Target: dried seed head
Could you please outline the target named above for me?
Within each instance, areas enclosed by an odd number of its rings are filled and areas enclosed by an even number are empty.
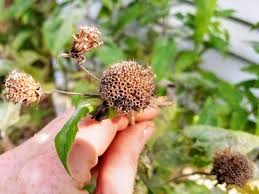
[[[93,49],[102,45],[103,43],[101,39],[101,34],[96,27],[81,27],[79,31],[73,36],[73,45],[70,52],[72,57],[73,58],[80,64],[82,64],[85,60],[84,54],[89,51]]]
[[[41,86],[29,75],[28,74],[19,72],[14,70],[7,77],[4,84],[5,93],[4,94],[7,100],[15,104],[17,103],[21,103],[25,105],[28,105],[40,99],[43,93]]]
[[[119,112],[124,113],[128,113],[131,111],[139,111],[146,108],[150,103],[155,91],[154,74],[150,68],[145,68],[133,61],[123,61],[125,62],[118,63],[113,65],[103,72],[102,77],[100,82],[99,91],[101,96],[108,104],[108,105],[113,107]]]
[[[228,148],[223,150],[216,153],[214,157],[213,164],[213,168],[211,172],[214,175],[216,175],[219,184],[221,184],[225,183],[228,185],[235,185],[241,187],[245,185],[252,177],[253,179],[254,170],[252,162],[244,155],[239,152],[232,150]]]

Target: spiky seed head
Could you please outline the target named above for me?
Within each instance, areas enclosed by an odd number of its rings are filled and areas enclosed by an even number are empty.
[[[25,73],[19,72],[15,70],[14,69],[7,77],[4,84],[4,94],[7,100],[15,104],[18,103],[25,104],[23,105],[28,105],[39,100],[43,94],[43,91],[39,83],[34,80],[31,76]]]
[[[101,34],[97,28],[95,27],[81,27],[79,31],[75,34],[73,36],[73,45],[70,52],[72,57],[73,58],[80,64],[82,64],[85,60],[84,54],[89,51],[102,45],[103,43],[101,39]]]
[[[100,96],[107,102],[109,106],[114,107],[118,112],[123,113],[128,113],[131,111],[139,111],[146,108],[150,103],[155,91],[154,75],[150,67],[146,68],[138,64],[134,61],[123,61],[123,62],[112,65],[107,69],[103,72],[100,83],[99,90]]]
[[[242,187],[252,178],[253,178],[254,173],[254,169],[253,164],[246,156],[239,152],[231,150],[232,149],[228,148],[221,151],[217,152],[216,153],[213,160],[213,167],[211,173],[211,174],[215,175],[217,179],[219,184],[227,183],[225,184],[227,185],[235,185],[241,187]]]

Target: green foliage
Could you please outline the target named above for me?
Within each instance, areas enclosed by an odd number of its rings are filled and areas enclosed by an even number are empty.
[[[155,41],[153,50],[153,54],[151,59],[151,63],[153,68],[156,73],[156,75],[159,80],[164,79],[169,79],[171,74],[170,69],[171,69],[170,65],[172,62],[175,56],[176,52],[176,45],[174,40],[172,37],[168,37],[168,39],[166,39],[162,37],[158,37]]]
[[[247,153],[259,147],[259,101],[253,90],[259,88],[259,71],[258,64],[252,64],[244,68],[244,71],[254,74],[255,77],[237,84],[228,83],[210,72],[203,70],[200,66],[205,52],[211,48],[226,56],[229,48],[229,35],[227,31],[221,24],[221,19],[232,17],[233,9],[222,10],[218,8],[216,0],[199,0],[191,1],[195,12],[177,13],[176,17],[182,24],[180,28],[168,24],[169,11],[172,1],[166,0],[157,0],[143,1],[139,0],[127,1],[103,0],[99,12],[94,16],[86,16],[86,11],[90,1],[40,1],[16,0],[7,6],[4,1],[0,1],[0,81],[4,81],[4,76],[14,68],[22,70],[30,74],[48,90],[56,88],[79,92],[96,93],[98,89],[96,83],[78,69],[72,60],[66,59],[57,59],[60,53],[70,51],[72,34],[78,29],[78,24],[92,23],[100,28],[104,42],[104,46],[93,51],[86,56],[86,67],[96,75],[100,75],[103,69],[109,65],[124,60],[132,59],[144,64],[150,64],[157,75],[158,86],[157,93],[167,94],[170,98],[177,99],[176,105],[172,108],[167,108],[157,120],[158,131],[142,155],[138,173],[138,193],[172,194],[225,193],[217,187],[210,189],[193,181],[184,179],[179,182],[166,182],[171,178],[180,174],[187,167],[193,170],[209,171],[213,154],[217,150],[230,146]],[[64,166],[68,172],[67,158],[77,131],[77,122],[93,108],[79,105],[83,102],[94,106],[100,102],[78,96],[68,97],[52,95],[52,99],[42,100],[43,107],[33,108],[27,111],[11,105],[10,111],[4,100],[0,99],[0,108],[1,120],[11,138],[24,135],[22,130],[33,130],[32,134],[53,118],[53,113],[58,111],[61,105],[71,103],[78,108],[56,138],[56,145],[58,153]],[[250,41],[251,46],[258,53],[258,42]],[[176,86],[175,97],[171,87],[167,87],[167,83],[174,83]],[[184,48],[178,42],[189,42],[192,47]],[[238,192],[242,193],[256,192],[250,187]],[[109,110],[109,117],[115,114],[114,110]]]
[[[44,41],[46,45],[54,56],[56,56],[61,53],[67,43],[70,41],[75,28],[75,24],[80,20],[82,19],[85,10],[80,3],[73,3],[65,5],[64,5],[53,10],[53,14],[44,22],[43,27],[43,31]],[[68,12],[69,9],[69,14]]]
[[[195,29],[194,36],[194,40],[197,45],[201,44],[205,35],[207,32],[209,28],[210,22],[211,24],[211,19],[215,11],[216,7],[217,0],[195,0],[196,10],[196,12],[194,22]]]
[[[182,73],[180,72],[190,69],[193,65],[198,63],[200,58],[198,53],[195,51],[183,51],[179,53],[174,66],[174,72],[178,73]]]
[[[64,126],[55,137],[55,146],[59,157],[64,167],[69,174],[70,174],[69,168],[67,164],[67,160],[73,144],[78,130],[78,124],[81,119],[87,115],[85,114],[92,112],[93,110],[92,106],[88,104],[80,106],[76,109],[73,115],[67,122]]]

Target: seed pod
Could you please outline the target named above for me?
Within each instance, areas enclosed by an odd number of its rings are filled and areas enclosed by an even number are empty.
[[[39,101],[43,93],[42,89],[39,83],[34,80],[31,76],[25,73],[23,73],[13,70],[7,77],[5,81],[4,86],[5,91],[4,94],[7,100],[15,104],[20,103],[26,105],[32,104],[34,102]]]
[[[227,183],[225,184],[227,185],[235,185],[241,187],[243,187],[252,177],[253,179],[254,171],[253,164],[246,156],[239,152],[232,150],[228,148],[223,150],[216,153],[214,157],[213,164],[213,168],[211,172],[211,174],[216,175],[219,184]]]
[[[139,111],[146,108],[150,103],[155,91],[154,75],[150,67],[145,68],[133,61],[125,61],[113,65],[103,72],[102,77],[100,82],[99,91],[100,95],[107,103],[110,107],[114,107],[118,112],[123,113],[128,113],[131,111]]]
[[[102,45],[103,43],[101,39],[101,34],[96,27],[81,27],[79,31],[73,36],[73,45],[70,51],[71,57],[75,59],[76,60],[78,64],[82,64],[85,60],[84,54],[89,51],[93,49]]]

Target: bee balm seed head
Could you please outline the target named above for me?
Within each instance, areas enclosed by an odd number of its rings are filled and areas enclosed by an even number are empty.
[[[7,77],[4,84],[4,90],[5,90],[4,94],[7,100],[15,104],[18,103],[25,104],[23,105],[28,105],[39,100],[43,94],[42,88],[41,87],[39,83],[34,80],[31,76],[25,73],[23,73],[13,70]]]
[[[75,34],[73,36],[73,45],[70,51],[72,58],[73,58],[80,64],[81,64],[85,61],[84,54],[89,51],[102,45],[103,43],[101,39],[101,34],[97,28],[93,27],[81,27],[79,31]]]
[[[232,150],[228,148],[223,150],[216,153],[213,160],[213,168],[211,172],[212,174],[216,176],[219,184],[221,184],[225,183],[228,185],[235,185],[241,187],[245,185],[253,176],[254,172],[253,164],[246,156],[239,152],[235,151]]]
[[[107,102],[109,106],[113,107],[119,112],[124,113],[128,113],[131,111],[139,111],[146,108],[150,104],[151,100],[154,95],[155,88],[154,75],[150,68],[145,68],[133,61],[125,61],[113,65],[103,72],[99,88],[99,92],[102,98]]]

